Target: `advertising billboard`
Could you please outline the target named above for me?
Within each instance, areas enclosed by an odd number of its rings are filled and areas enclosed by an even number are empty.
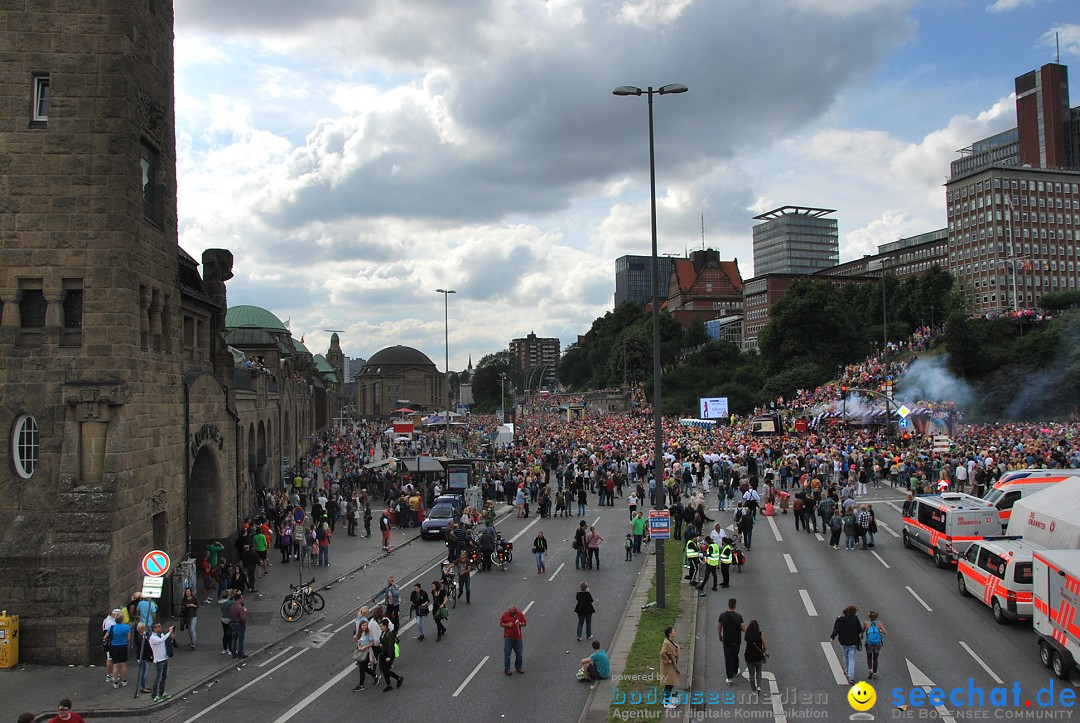
[[[723,419],[728,417],[728,397],[718,397],[716,398],[699,398],[699,404],[700,410],[699,417],[703,419]]]

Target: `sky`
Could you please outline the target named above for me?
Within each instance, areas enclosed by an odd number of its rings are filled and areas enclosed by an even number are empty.
[[[326,353],[331,329],[338,330],[346,356],[367,358],[390,344],[416,347],[443,369],[445,333],[449,337],[449,367],[456,371],[532,332],[570,344],[613,305],[615,258],[651,252],[647,98],[613,96],[615,86],[687,85],[688,93],[654,97],[658,252],[681,255],[705,245],[738,262],[743,279],[753,277],[752,216],[788,204],[836,209],[842,262],[875,252],[878,244],[945,227],[944,183],[959,148],[1015,125],[1013,78],[1056,59],[1055,36],[1060,38],[1060,58],[1080,78],[1080,28],[1074,0],[308,0],[259,0],[257,13],[249,3],[185,0],[175,8],[177,163],[180,244],[198,260],[205,248],[229,248],[236,257],[228,304],[261,306],[277,314],[316,353]],[[456,290],[445,303],[437,288]]]

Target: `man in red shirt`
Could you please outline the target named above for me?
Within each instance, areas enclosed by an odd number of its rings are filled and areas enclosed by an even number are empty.
[[[512,650],[515,656],[515,667],[518,673],[523,674],[523,649],[522,628],[528,624],[523,614],[517,609],[515,604],[511,604],[506,612],[501,616],[500,625],[503,629],[504,641],[504,671],[505,675],[511,675],[510,664]]]
[[[72,706],[71,700],[65,698],[58,703],[58,715],[49,720],[49,723],[85,723],[85,719],[79,714],[71,710]]]

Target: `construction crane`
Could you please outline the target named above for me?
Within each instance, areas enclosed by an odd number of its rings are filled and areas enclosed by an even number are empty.
[[[347,331],[345,330],[328,329],[324,329],[321,331],[328,333],[344,333]]]

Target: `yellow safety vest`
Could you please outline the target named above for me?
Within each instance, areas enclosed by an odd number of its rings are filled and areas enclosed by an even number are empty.
[[[697,545],[693,540],[687,542],[685,550],[686,558],[689,559],[694,559],[699,558],[700,554],[698,550]]]
[[[731,564],[733,561],[733,548],[729,545],[725,545],[720,552],[719,556],[719,560],[721,564]]]
[[[719,546],[715,543],[711,543],[708,547],[706,557],[706,561],[709,566],[715,567],[719,565],[721,560]]]

